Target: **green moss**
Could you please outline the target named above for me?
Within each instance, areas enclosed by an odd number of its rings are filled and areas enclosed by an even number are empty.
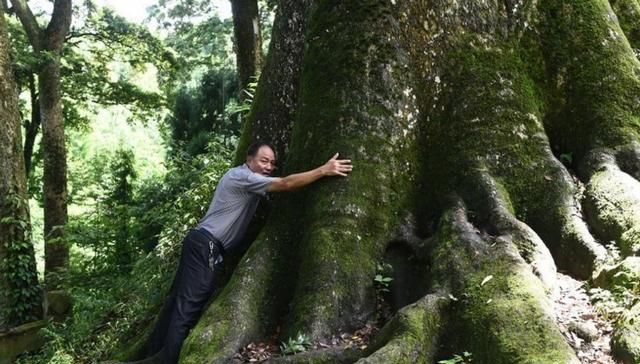
[[[545,303],[546,298],[540,284],[535,277],[522,271],[514,272],[510,262],[497,262],[483,266],[481,272],[470,277],[464,292],[464,301],[459,309],[461,316],[465,322],[458,330],[470,334],[469,351],[475,353],[477,359],[486,358],[480,362],[507,363],[561,363],[570,361],[570,349],[564,341],[551,319],[541,306]],[[492,280],[481,286],[481,281],[489,276],[494,276]]]
[[[286,330],[291,333],[301,331],[315,337],[328,335],[336,330],[360,327],[373,315],[375,262],[380,261],[387,243],[399,225],[413,188],[410,177],[413,173],[413,126],[417,112],[412,89],[412,74],[407,71],[406,57],[398,39],[392,3],[366,0],[357,2],[319,2],[312,12],[306,37],[308,41],[302,75],[300,105],[294,128],[286,173],[301,171],[324,163],[336,152],[353,161],[354,171],[346,178],[326,178],[303,191],[301,223],[304,233],[299,242],[300,273]]]
[[[640,363],[640,304],[636,304],[632,309],[625,313],[624,317],[617,323],[614,329],[612,340],[612,354],[618,359],[625,363]]]
[[[485,209],[496,197],[504,201],[510,212],[533,228],[545,242],[562,268],[570,270],[575,264],[562,258],[571,241],[578,245],[580,234],[567,230],[567,216],[575,215],[569,209],[574,205],[575,188],[567,172],[553,155],[542,124],[543,116],[547,109],[545,93],[540,88],[544,86],[541,80],[534,82],[527,72],[538,71],[543,58],[535,48],[523,50],[522,44],[510,40],[486,39],[481,35],[463,35],[449,44],[450,50],[441,57],[441,70],[438,74],[439,81],[428,85],[439,92],[432,91],[426,107],[431,109],[428,122],[423,123],[426,161],[425,177],[430,185],[435,187],[438,196],[445,197],[452,191],[460,193],[471,209],[486,218],[490,212]],[[492,176],[499,196],[490,196],[477,185],[482,174]],[[527,33],[525,37],[528,45],[533,42],[531,34]],[[537,66],[529,67],[530,62]]]
[[[494,181],[498,194],[498,196],[497,196],[500,201],[504,201],[505,205],[505,206],[510,213],[515,216],[516,212],[507,189],[504,184],[500,182],[500,178],[496,178]]]
[[[558,145],[560,150],[573,152],[578,161],[588,150],[598,147],[616,148],[637,139],[640,131],[635,120],[638,114],[637,96],[640,91],[640,84],[637,75],[640,65],[610,9],[608,1],[602,0],[564,2],[542,1],[539,6],[544,16],[542,23],[542,38],[548,70],[554,88],[551,92],[559,96],[546,125],[552,142]]]
[[[637,181],[625,173],[612,166],[596,173],[591,177],[585,192],[585,209],[590,225],[601,238],[607,241],[616,241],[621,250],[626,256],[640,250],[640,237],[638,233],[638,226],[640,226],[640,186]]]
[[[550,307],[541,284],[522,260],[511,244],[502,240],[488,241],[472,232],[473,228],[462,220],[459,212],[449,212],[441,222],[437,236],[435,261],[436,271],[448,280],[457,301],[453,303],[451,316],[456,318],[451,335],[457,338],[456,347],[472,353],[475,361],[497,363],[547,363],[551,364],[577,362],[572,350],[566,343],[551,318]]]
[[[632,47],[636,49],[640,48],[640,3],[636,0],[608,0],[619,21],[621,27],[627,39]]]
[[[639,286],[640,278],[640,257],[627,257],[626,259],[614,266],[609,266],[602,270],[598,276],[594,280],[595,285],[612,290],[616,290],[616,288],[622,288],[632,290]]]
[[[397,364],[428,363],[433,362],[437,349],[437,344],[441,331],[441,326],[447,321],[443,314],[448,304],[446,298],[434,294],[426,296],[414,303],[403,308],[385,325],[367,350],[369,355],[356,363],[359,364],[371,364],[378,363],[383,364],[392,363]]]

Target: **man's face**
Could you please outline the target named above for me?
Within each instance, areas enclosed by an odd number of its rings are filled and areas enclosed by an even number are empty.
[[[255,156],[247,158],[247,164],[252,172],[261,174],[265,176],[270,176],[275,169],[275,162],[276,164],[275,156],[273,151],[270,147],[266,146],[260,147]]]

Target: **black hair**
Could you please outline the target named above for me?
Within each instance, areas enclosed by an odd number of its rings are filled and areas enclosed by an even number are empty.
[[[270,148],[273,152],[274,148],[268,143],[260,141],[252,143],[248,148],[247,151],[247,157],[255,157],[258,151],[261,147],[266,146]]]

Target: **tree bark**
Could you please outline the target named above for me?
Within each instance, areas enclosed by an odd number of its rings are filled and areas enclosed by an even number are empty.
[[[26,133],[25,138],[24,152],[25,168],[27,179],[31,173],[32,165],[32,161],[34,150],[35,140],[39,131],[41,123],[39,100],[36,82],[33,74],[30,74],[29,81],[29,85],[31,104],[31,120],[26,123],[25,130]]]
[[[61,283],[56,276],[68,267],[69,249],[64,238],[64,227],[67,221],[67,201],[66,152],[64,136],[64,127],[59,83],[60,77],[60,64],[58,59],[47,61],[39,73],[40,87],[40,104],[42,117],[43,135],[42,143],[44,159],[43,164],[44,219],[45,243],[45,280],[48,289],[58,289]]]
[[[69,254],[64,235],[64,227],[67,221],[67,183],[66,150],[64,136],[64,124],[60,91],[60,59],[65,37],[69,29],[71,21],[71,0],[55,0],[52,17],[46,29],[42,30],[24,0],[12,0],[12,4],[23,26],[38,57],[42,59],[41,67],[38,72],[40,109],[43,130],[42,143],[44,158],[43,171],[44,211],[45,261],[45,280],[48,289],[56,289],[60,287],[58,276],[68,265]]]
[[[289,142],[295,112],[297,107],[300,87],[300,75],[304,49],[304,36],[307,26],[307,18],[313,1],[309,0],[302,1],[281,1],[276,13],[273,28],[272,40],[269,47],[269,56],[265,65],[266,72],[262,73],[260,79],[249,116],[245,122],[242,133],[236,151],[235,164],[243,163],[246,157],[246,150],[252,141],[263,140],[268,140],[274,148],[275,154],[279,157],[278,168],[283,168],[285,152]]]
[[[0,331],[8,327],[16,326],[41,316],[41,295],[39,291],[34,251],[30,236],[28,199],[26,191],[26,179],[22,148],[21,125],[18,104],[18,91],[14,78],[10,57],[10,45],[4,17],[4,7],[0,4],[0,147],[0,208]]]
[[[376,265],[389,260],[398,274],[391,289],[411,289],[415,298],[399,298],[402,307],[387,323],[369,349],[358,352],[319,352],[273,360],[288,363],[400,363],[433,362],[469,350],[477,363],[577,363],[579,359],[558,330],[549,296],[555,289],[557,268],[579,279],[590,279],[605,263],[617,260],[602,245],[612,240],[624,256],[640,254],[640,79],[640,63],[633,52],[634,25],[616,12],[637,2],[600,0],[519,2],[511,1],[358,1],[280,2],[275,22],[272,46],[238,150],[237,161],[252,138],[274,142],[285,175],[315,167],[337,152],[354,161],[355,169],[348,178],[326,178],[301,191],[277,196],[263,230],[239,263],[230,280],[207,309],[183,347],[182,363],[226,363],[240,347],[279,332],[282,340],[301,332],[317,340],[357,329],[375,318]],[[400,274],[407,265],[411,274]]]
[[[259,12],[258,4],[257,0],[230,0],[233,15],[235,46],[239,89],[239,100],[242,101],[246,99],[246,91],[251,79],[259,74],[262,66],[262,47]]]

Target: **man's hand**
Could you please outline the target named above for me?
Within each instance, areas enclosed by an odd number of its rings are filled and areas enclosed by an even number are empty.
[[[341,176],[345,176],[352,171],[353,167],[350,159],[337,159],[340,153],[336,153],[331,159],[324,164],[321,168],[324,176],[334,176],[338,175]]]
[[[305,172],[293,174],[282,178],[274,177],[271,183],[267,189],[268,192],[274,192],[289,191],[297,189],[312,183],[321,178],[327,176],[345,176],[352,171],[353,168],[350,159],[337,159],[339,155],[337,152],[332,158],[323,165],[311,170]]]

